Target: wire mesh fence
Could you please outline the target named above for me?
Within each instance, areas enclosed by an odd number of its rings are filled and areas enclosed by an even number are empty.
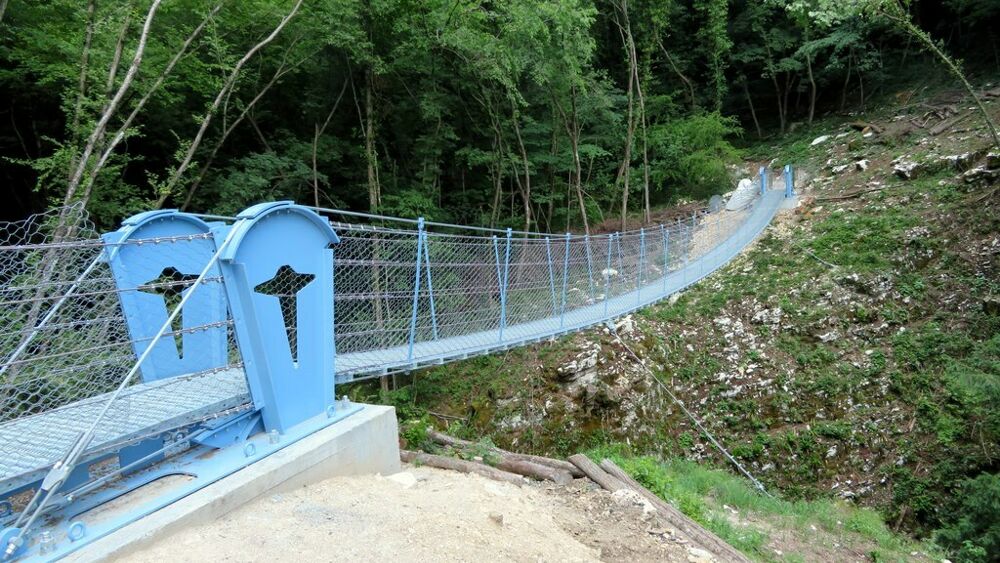
[[[496,231],[476,235],[451,233],[447,225],[439,229],[393,225],[389,227],[340,223],[334,224],[342,240],[336,249],[335,269],[337,376],[340,381],[351,381],[414,368],[553,336],[610,319],[668,295],[712,272],[745,245],[771,218],[781,194],[772,190],[741,210],[700,211],[683,220],[629,232],[592,235],[553,235]]]
[[[0,494],[36,479],[38,473],[63,457],[77,439],[101,418],[94,431],[91,452],[96,454],[212,416],[222,410],[247,404],[249,397],[225,304],[221,299],[221,276],[207,276],[197,288],[192,273],[141,262],[148,259],[206,264],[215,249],[209,234],[133,239],[117,242],[102,240],[80,207],[72,207],[29,218],[25,221],[0,225],[0,412]],[[192,291],[203,293],[202,306],[178,316],[158,339],[152,326],[164,322],[183,295]],[[127,284],[112,271],[109,256],[119,254],[132,270],[157,272],[141,283]],[[133,375],[126,379],[147,347],[152,352]],[[123,301],[144,304],[126,314]],[[111,392],[124,387],[112,402]],[[215,301],[214,311],[204,306]],[[175,370],[165,358],[173,358]]]

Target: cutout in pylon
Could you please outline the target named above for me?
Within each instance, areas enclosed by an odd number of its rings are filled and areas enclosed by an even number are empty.
[[[146,293],[160,295],[164,301],[168,317],[180,303],[183,297],[183,293],[198,277],[197,275],[185,274],[173,267],[165,267],[159,276],[141,285],[138,290]],[[183,358],[183,311],[173,319],[170,328],[179,358]]]
[[[297,293],[315,279],[315,274],[301,274],[297,272],[288,264],[280,267],[272,278],[256,286],[253,291],[262,294],[278,297],[292,360],[297,363],[298,359],[297,348]]]

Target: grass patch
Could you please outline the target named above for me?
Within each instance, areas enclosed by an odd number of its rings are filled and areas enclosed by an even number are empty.
[[[923,551],[935,557],[940,556],[931,545],[917,543],[891,531],[879,513],[868,509],[859,508],[837,500],[787,500],[762,494],[744,480],[724,471],[708,468],[703,464],[681,459],[660,459],[650,456],[635,455],[626,444],[611,444],[588,451],[588,456],[596,462],[608,457],[651,491],[667,501],[741,551],[757,560],[769,561],[810,559],[810,554],[784,551],[780,557],[770,543],[779,534],[785,538],[789,533],[804,545],[829,540],[842,546],[844,554],[861,550],[879,561],[906,561],[912,551]],[[735,516],[725,506],[738,511]]]

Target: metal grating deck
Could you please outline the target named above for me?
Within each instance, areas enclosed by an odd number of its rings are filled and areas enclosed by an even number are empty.
[[[230,368],[223,370],[187,375],[132,386],[124,390],[103,419],[88,450],[92,455],[112,450],[133,440],[190,424],[219,412],[251,402],[246,379],[243,369]],[[18,454],[0,458],[0,493],[36,481],[49,467],[66,453],[80,434],[88,429],[109,399],[109,392],[49,411],[0,424],[0,442]]]

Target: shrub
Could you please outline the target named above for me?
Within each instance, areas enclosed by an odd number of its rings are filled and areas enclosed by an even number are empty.
[[[652,150],[651,177],[655,186],[669,186],[673,192],[659,194],[675,198],[679,196],[701,199],[727,191],[732,184],[726,164],[735,160],[739,154],[727,139],[740,132],[737,123],[732,117],[724,117],[717,113],[705,113],[670,121],[652,126],[650,133],[650,143]]]
[[[979,562],[1000,561],[1000,474],[984,474],[964,482],[957,496],[955,509],[950,512],[955,516],[947,525],[937,531],[936,539],[939,544],[953,552],[959,561]]]

